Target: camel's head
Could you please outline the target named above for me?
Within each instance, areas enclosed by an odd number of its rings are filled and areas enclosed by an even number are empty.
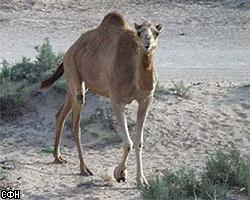
[[[141,44],[144,50],[148,52],[149,52],[156,48],[158,43],[158,37],[159,35],[162,31],[164,27],[162,23],[155,25],[152,23],[147,21],[140,25],[136,23],[134,23],[135,28],[140,39]]]

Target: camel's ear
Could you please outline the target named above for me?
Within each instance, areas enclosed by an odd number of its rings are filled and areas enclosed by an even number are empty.
[[[164,28],[164,25],[161,23],[158,24],[154,27],[157,29],[158,33],[162,32]]]
[[[136,23],[134,23],[134,26],[137,31],[141,29],[142,25],[140,25]]]

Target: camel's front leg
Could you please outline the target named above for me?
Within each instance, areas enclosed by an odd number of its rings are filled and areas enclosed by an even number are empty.
[[[142,158],[141,153],[143,145],[143,130],[146,118],[148,113],[149,107],[152,101],[152,97],[150,97],[150,98],[139,101],[139,106],[137,114],[137,118],[136,135],[134,142],[134,147],[136,152],[137,168],[137,179],[136,177],[137,182],[137,186],[141,188],[142,187],[144,187],[148,185],[147,181],[144,176],[143,172],[142,163]]]
[[[129,134],[128,130],[126,117],[124,112],[125,106],[125,104],[115,101],[113,101],[113,109],[116,116],[118,125],[120,130],[122,134],[123,140],[123,146],[124,150],[122,159],[119,164],[115,169],[114,171],[114,175],[115,179],[119,182],[122,180],[124,182],[125,182],[127,174],[126,173],[126,161],[129,153],[132,147],[132,141]]]

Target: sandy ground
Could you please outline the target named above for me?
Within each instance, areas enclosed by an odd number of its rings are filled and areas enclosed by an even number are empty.
[[[104,137],[108,138],[110,133],[104,131],[102,119],[86,125],[82,135],[83,146],[86,161],[94,172],[96,176],[89,178],[79,176],[79,170],[77,152],[69,128],[65,128],[63,139],[63,153],[69,163],[62,165],[52,164],[53,157],[41,152],[44,148],[53,146],[54,138],[54,115],[63,99],[63,94],[59,94],[52,91],[31,99],[29,105],[34,111],[27,112],[23,117],[14,123],[8,123],[1,124],[0,166],[7,169],[9,175],[6,181],[10,186],[20,189],[25,199],[140,199],[140,193],[135,187],[135,155],[133,151],[128,161],[128,170],[129,176],[126,183],[116,183],[112,178],[113,169],[121,157],[122,153],[121,143],[107,142]],[[181,99],[176,96],[170,95],[156,97],[149,114],[145,132],[145,144],[143,156],[145,173],[147,177],[161,173],[165,169],[176,169],[181,167],[194,168],[198,173],[202,171],[207,157],[215,152],[218,148],[226,149],[234,145],[241,150],[243,154],[249,154],[250,150],[250,114],[250,86],[239,86],[224,82],[215,84],[203,83],[192,87],[187,98]],[[110,105],[105,99],[93,96],[88,99],[83,118],[87,119],[98,110],[104,112],[109,109]],[[129,124],[134,124],[137,103],[132,103],[128,108],[127,112]],[[134,135],[133,127],[130,134]]]
[[[167,88],[171,88],[171,80],[184,80],[185,84],[189,85],[193,82],[199,83],[192,87],[186,98],[180,98],[174,95],[166,95],[155,98],[147,122],[145,132],[145,141],[143,157],[146,177],[161,173],[165,168],[176,169],[182,166],[195,169],[198,173],[204,168],[206,158],[220,148],[226,149],[234,145],[240,149],[246,155],[250,153],[250,10],[232,8],[216,4],[211,5],[197,4],[170,4],[160,1],[154,3],[146,2],[137,3],[131,0],[129,4],[124,1],[82,1],[53,3],[48,1],[27,1],[1,1],[0,6],[0,57],[13,61],[23,56],[34,57],[35,53],[34,46],[41,44],[44,37],[49,37],[56,50],[65,51],[74,40],[84,31],[96,26],[107,12],[114,9],[122,11],[131,24],[135,21],[139,22],[147,18],[164,23],[166,27],[161,37],[157,57],[157,63],[160,81]],[[132,151],[128,161],[128,179],[126,183],[116,183],[112,178],[113,169],[118,162],[122,155],[122,145],[117,142],[108,142],[106,138],[111,138],[110,133],[103,130],[106,123],[104,114],[90,123],[86,123],[82,136],[83,147],[86,161],[94,172],[96,176],[89,178],[80,176],[76,148],[68,126],[65,129],[63,139],[63,153],[69,163],[62,165],[53,164],[53,157],[42,152],[42,149],[53,146],[54,140],[54,115],[62,102],[64,94],[51,90],[34,97],[26,97],[30,109],[20,118],[8,123],[0,120],[0,167],[5,170],[8,174],[5,184],[21,190],[23,199],[141,199],[140,193],[135,187],[135,155]],[[82,116],[87,121],[98,112],[111,114],[109,101],[92,95],[87,100],[87,104]],[[127,109],[128,120],[131,125],[131,134],[135,133],[133,127],[137,106],[134,101]]]

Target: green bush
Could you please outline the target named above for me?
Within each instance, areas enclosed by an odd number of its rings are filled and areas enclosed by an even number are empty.
[[[161,97],[161,96],[169,94],[168,90],[162,85],[158,82],[157,83],[154,94],[155,97]]]
[[[24,57],[18,62],[12,65],[5,60],[2,61],[2,69],[0,73],[0,116],[5,120],[9,120],[14,118],[22,114],[22,109],[26,104],[24,101],[24,97],[28,90],[27,88],[30,86],[30,83],[38,82],[45,79],[50,76],[62,61],[63,55],[62,53],[57,53],[57,54],[52,51],[52,47],[50,43],[48,38],[46,38],[41,46],[35,48],[38,53],[34,61]],[[61,85],[57,84],[57,89],[64,89],[66,88],[62,83]]]
[[[221,150],[217,151],[217,153],[213,156],[209,158],[206,164],[206,172],[203,177],[203,182],[205,183],[209,180],[211,184],[215,185],[219,185],[227,188],[228,189],[234,189],[238,191],[239,192],[244,192],[250,194],[250,160],[246,159],[241,156],[239,151],[234,148],[228,153],[225,153]]]
[[[29,58],[23,57],[20,61],[16,63],[12,66],[5,60],[4,59],[2,63],[3,67],[2,70],[0,74],[0,81],[6,80],[13,81],[21,81],[25,80],[29,83],[33,83],[46,79],[58,66],[62,61],[63,55],[62,53],[54,53],[51,45],[48,38],[46,38],[41,46],[35,48],[38,53],[38,54],[33,62]]]
[[[202,199],[215,200],[224,200],[228,191],[229,191],[227,186],[226,182],[221,182],[223,183],[217,182],[213,182],[213,180],[209,179],[210,178],[205,175],[202,177],[201,190],[201,195]]]
[[[250,198],[250,160],[241,156],[239,151],[234,148],[231,151],[226,153],[221,150],[217,151],[215,155],[210,157],[207,161],[205,171],[201,175],[199,179],[196,178],[193,171],[189,171],[187,172],[183,169],[175,172],[167,171],[163,177],[158,177],[152,178],[149,182],[149,187],[142,190],[142,194],[143,198],[147,200],[151,199],[162,200],[166,200],[195,199],[199,198],[213,200],[224,200],[230,192],[245,194]]]
[[[24,86],[22,86],[12,90],[7,87],[6,91],[2,89],[3,85],[1,88],[0,103],[0,115],[3,120],[7,121],[15,118],[18,116],[22,115],[22,110],[23,108],[26,104],[24,100],[24,95],[27,91],[26,92],[27,88]]]
[[[121,143],[122,142],[122,138],[120,134],[116,132],[111,132],[107,133],[104,137],[104,141],[105,140],[110,143],[110,142],[113,143]]]
[[[38,54],[34,63],[35,63],[36,69],[36,73],[41,76],[41,79],[39,80],[42,80],[46,78],[53,73],[53,72],[62,62],[63,58],[63,54],[61,53],[57,53],[57,54],[53,52],[52,47],[50,43],[48,38],[47,37],[42,45],[42,46],[36,48]]]
[[[187,96],[187,92],[188,93],[192,86],[186,86],[183,81],[179,81],[179,82],[172,81],[172,87],[168,89],[166,88],[158,82],[155,89],[154,96],[157,97],[161,97],[165,95],[175,95],[183,98]]]
[[[170,171],[166,171],[163,177],[162,178],[158,177],[154,178],[149,181],[149,187],[143,189],[143,198],[149,200],[153,199],[158,200],[176,200],[185,199],[189,197],[189,196],[193,196],[196,192],[197,184],[197,182],[195,178],[194,172],[192,171],[185,172],[184,170],[180,170],[175,172]]]
[[[190,90],[192,86],[185,86],[183,81],[179,81],[179,82],[172,81],[173,86],[174,87],[170,89],[174,92],[174,94],[181,97],[185,97],[185,96],[189,90]]]
[[[3,59],[2,64],[2,69],[0,75],[0,83],[2,83],[10,80],[10,73],[11,75],[10,64],[6,61],[8,60]]]
[[[36,73],[36,67],[34,63],[30,61],[30,59],[23,57],[21,61],[13,65],[10,70],[10,81],[14,81],[29,80],[27,81],[31,82],[38,77],[35,76],[39,74]]]
[[[2,190],[6,190],[7,189],[6,185],[7,184],[3,181],[7,179],[7,173],[3,170],[0,168],[0,193]]]
[[[1,181],[7,178],[7,176],[6,172],[1,169],[0,170],[0,181]],[[1,188],[1,187],[0,186],[0,188]]]
[[[54,147],[47,147],[45,148],[44,148],[40,151],[43,153],[48,154],[46,155],[53,154],[54,154],[55,150],[54,151]]]

